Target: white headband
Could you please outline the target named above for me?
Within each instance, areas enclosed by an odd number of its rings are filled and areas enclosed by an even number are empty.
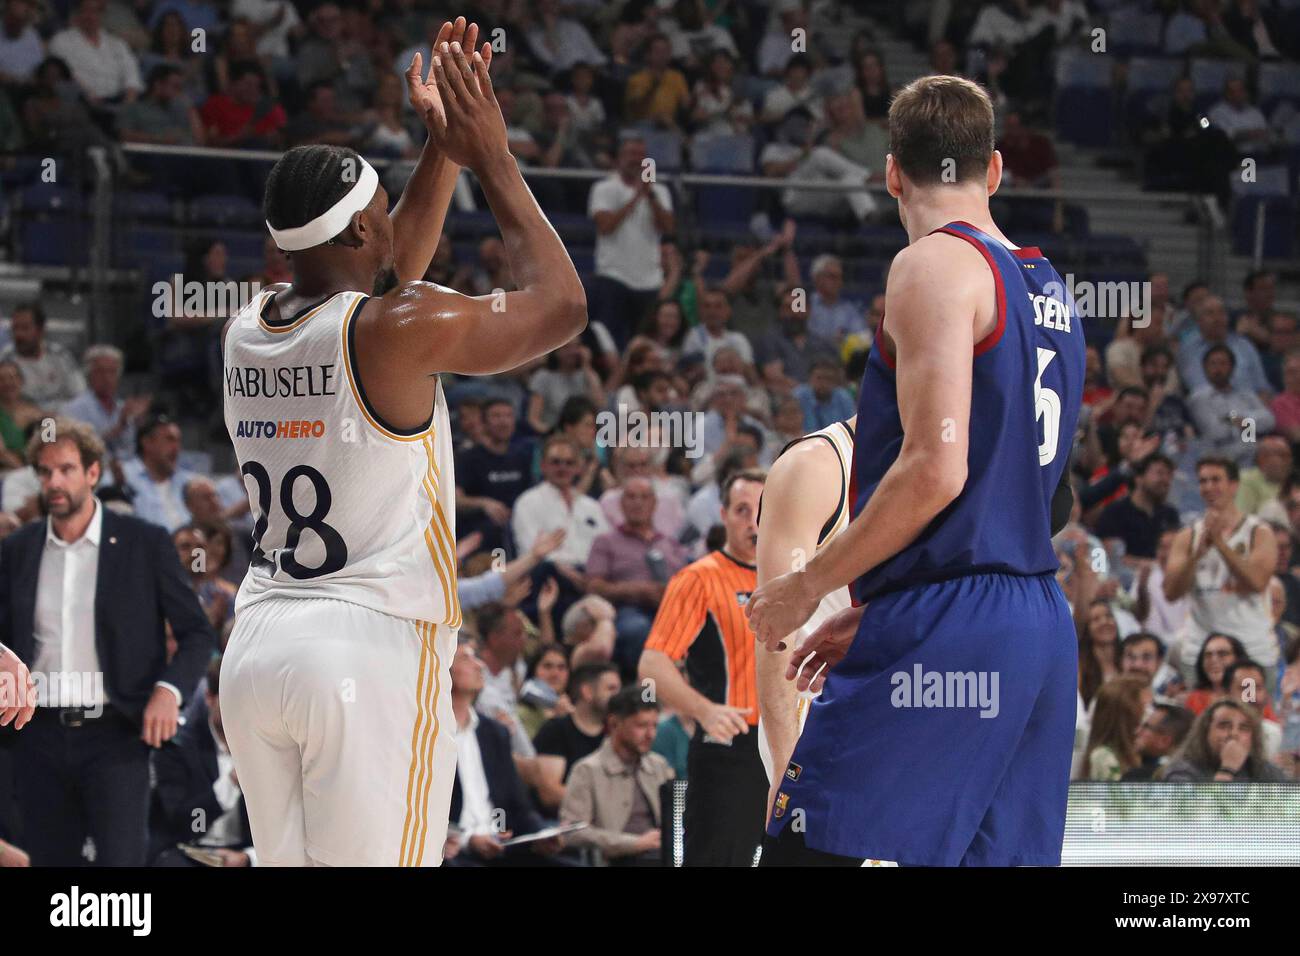
[[[361,165],[361,172],[356,184],[332,207],[314,219],[302,226],[277,230],[267,222],[267,226],[273,239],[282,251],[289,252],[311,248],[324,243],[343,231],[349,223],[354,214],[368,206],[378,187],[378,177],[376,171],[363,159],[359,157]]]

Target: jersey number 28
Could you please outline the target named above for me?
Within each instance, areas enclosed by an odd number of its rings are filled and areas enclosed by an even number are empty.
[[[272,562],[262,549],[262,539],[267,530],[272,502],[272,482],[266,468],[260,462],[248,461],[241,467],[241,475],[252,477],[257,485],[258,499],[258,512],[253,531],[253,562],[274,571],[276,567],[295,579],[303,580],[315,578],[341,570],[346,565],[348,552],[345,542],[337,530],[324,522],[332,503],[332,495],[324,476],[316,469],[306,465],[295,466],[286,472],[280,486],[280,506],[290,521],[285,537],[284,546],[277,551],[277,562]],[[305,567],[296,560],[294,552],[304,530],[310,530],[316,534],[325,548],[325,559],[318,567]],[[309,480],[315,494],[315,506],[309,515],[303,515],[297,510],[293,498],[294,483],[303,476]]]

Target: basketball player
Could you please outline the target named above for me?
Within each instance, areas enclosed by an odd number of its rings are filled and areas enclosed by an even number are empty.
[[[848,526],[850,472],[856,416],[794,439],[784,446],[772,464],[760,501],[758,520],[757,580],[760,585],[808,559]],[[756,655],[756,685],[759,708],[759,751],[770,785],[774,778],[774,767],[784,771],[807,716],[813,693],[799,690],[784,677],[796,639],[816,630],[822,621],[851,605],[847,586],[825,596],[807,622],[786,640],[784,651]],[[768,814],[778,789],[774,784],[769,793]]]
[[[265,289],[224,329],[225,415],[255,516],[252,566],[238,593],[234,631],[224,658],[222,680],[226,728],[261,862],[272,865],[438,865],[444,845],[456,750],[448,680],[462,614],[456,597],[452,440],[439,373],[488,374],[509,370],[576,337],[587,321],[583,288],[562,243],[538,207],[507,148],[506,131],[488,73],[489,47],[474,53],[472,27],[464,41],[438,44],[428,83],[422,82],[418,54],[408,75],[411,101],[428,126],[429,143],[395,210],[371,167],[351,149],[313,145],[290,150],[272,168],[265,191],[265,215],[272,237],[290,256],[294,280]],[[474,299],[421,280],[437,245],[454,164],[474,171],[499,226],[518,292]]]
[[[757,590],[747,607],[757,638],[774,650],[809,619],[823,597],[849,584],[853,603],[796,644],[787,674],[810,655],[796,686],[826,692],[814,707],[782,776],[763,850],[762,864],[860,865],[864,858],[897,860],[901,865],[1051,865],[1059,863],[1074,729],[1077,645],[1068,607],[1055,580],[1051,532],[1070,494],[1063,482],[1080,402],[1084,371],[1084,333],[1060,278],[1039,249],[1015,247],[994,224],[987,205],[1001,178],[1002,160],[993,147],[993,109],[985,90],[963,78],[939,75],[918,79],[896,94],[890,109],[891,148],[885,178],[911,242],[893,261],[886,288],[886,319],[869,355],[860,392],[851,481],[852,521],[802,569],[776,577]]]

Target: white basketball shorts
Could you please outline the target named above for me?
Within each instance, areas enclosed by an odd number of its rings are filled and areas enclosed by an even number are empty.
[[[439,625],[398,618],[345,601],[311,598],[266,598],[240,610],[223,660],[219,696],[223,724],[249,814],[259,864],[285,866],[438,866],[441,862],[456,762],[455,723],[451,708],[449,667],[456,648],[456,630]]]

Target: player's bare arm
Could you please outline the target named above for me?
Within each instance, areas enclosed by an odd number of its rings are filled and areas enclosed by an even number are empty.
[[[816,552],[818,533],[836,509],[834,495],[809,494],[809,488],[831,489],[843,481],[842,467],[834,447],[823,440],[807,440],[796,444],[773,462],[763,489],[764,510],[757,545],[757,581],[760,586],[791,569],[797,557],[801,564]],[[799,734],[798,691],[785,677],[795,641],[786,639],[783,649],[755,653],[756,683],[758,705],[774,768],[783,768],[789,761]]]
[[[923,237],[895,257],[888,280],[886,314],[890,317],[886,344],[894,353],[899,410],[904,436],[901,451],[867,504],[843,532],[800,571],[786,574],[759,588],[746,609],[758,638],[771,648],[807,620],[823,596],[849,583],[909,545],[943,509],[959,496],[966,480],[974,344],[996,323],[993,278],[981,255],[960,239],[939,234]]]
[[[429,135],[410,178],[390,215],[393,228],[394,269],[400,282],[412,282],[423,278],[435,253],[443,230],[446,214],[461,166],[450,160],[440,148],[434,136]],[[432,64],[424,64],[421,53],[417,52],[405,74],[409,103],[429,128],[446,125],[446,112],[432,74]],[[437,52],[454,42],[471,52],[476,48],[479,29],[476,23],[467,24],[465,16],[443,24],[432,47]],[[491,66],[491,44],[484,42],[480,53],[485,64]]]
[[[364,306],[357,320],[357,364],[367,392],[384,417],[400,427],[412,427],[427,417],[434,373],[491,374],[505,371],[551,351],[578,335],[586,325],[586,301],[581,281],[559,237],[537,205],[507,147],[504,120],[496,101],[486,63],[479,52],[468,58],[457,43],[450,54],[437,56],[432,71],[448,116],[445,129],[435,123],[431,134],[448,158],[471,169],[478,178],[501,231],[510,268],[519,286],[517,291],[473,298],[426,282],[408,282]],[[413,389],[411,385],[428,381],[426,389]]]

